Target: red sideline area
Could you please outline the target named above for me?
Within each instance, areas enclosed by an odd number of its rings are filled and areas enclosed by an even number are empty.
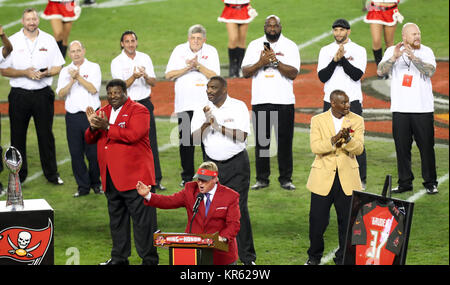
[[[319,80],[316,72],[317,64],[306,64],[302,66],[302,73],[294,81],[294,92],[296,96],[295,109],[305,108],[316,109],[322,108],[323,102],[323,85]],[[170,117],[174,109],[174,83],[171,81],[159,81],[152,90],[152,101],[155,107],[154,114],[157,116]],[[245,102],[250,110],[251,90],[251,79],[237,78],[232,79],[228,79],[228,87],[229,95]],[[433,90],[445,96],[449,96],[449,62],[438,62],[436,72],[432,78]],[[439,113],[435,112],[435,138],[443,140],[449,141],[449,114],[447,110],[447,113]],[[392,124],[390,120],[365,120],[366,132],[390,134],[392,130]],[[363,105],[364,109],[385,109],[389,110],[390,102],[385,99],[380,99],[370,94],[363,93]],[[313,113],[304,113],[297,111],[295,117],[296,123],[309,125]],[[362,80],[376,76],[376,67],[375,63],[368,63],[365,75]],[[60,100],[55,100],[55,114],[65,114],[64,101]],[[0,112],[3,114],[8,114],[8,104],[3,102],[0,106]],[[106,104],[106,100],[102,100],[102,105]]]

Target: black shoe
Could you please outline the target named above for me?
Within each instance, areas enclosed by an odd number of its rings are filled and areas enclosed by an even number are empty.
[[[362,189],[360,190],[365,191],[366,187],[366,182],[362,181],[361,180]]]
[[[412,191],[413,189],[412,185],[411,187],[406,187],[398,186],[390,191],[392,192],[391,193],[395,194],[404,193],[402,192]]]
[[[432,185],[431,187],[426,188],[426,193],[429,194],[437,194],[438,192],[438,190],[436,185]]]
[[[92,188],[95,194],[103,194],[102,187],[101,185],[97,186],[96,186]]]
[[[281,187],[286,190],[292,191],[296,189],[295,185],[292,182],[288,181],[290,182],[286,182],[282,184],[280,184]]]
[[[184,187],[185,183],[186,183],[190,181],[182,180],[179,185],[180,187]]]
[[[57,180],[55,180],[50,181],[49,179],[49,182],[54,184],[57,185],[63,185],[64,183],[64,182],[59,176],[55,179]]]
[[[252,186],[251,187],[252,190],[257,190],[268,187],[269,185],[269,183],[261,182],[262,181],[258,181]]]
[[[163,191],[167,189],[167,188],[160,183],[159,183],[154,186],[152,187],[156,190],[158,190]]]
[[[343,265],[343,261],[342,257],[340,258],[334,257],[333,260],[336,266],[337,265]]]
[[[80,196],[85,196],[89,194],[89,192],[85,193],[77,191],[73,196],[75,198],[82,197]]]
[[[88,6],[95,5],[96,3],[96,1],[94,0],[86,0],[83,2],[83,6]]]
[[[116,260],[110,259],[105,262],[100,263],[99,265],[129,265],[129,261],[127,260]]]
[[[320,265],[320,262],[317,261],[312,259],[308,259],[305,263],[304,265]]]
[[[243,262],[243,265],[247,265],[251,266],[252,265],[256,265],[255,261],[252,261],[248,262]]]

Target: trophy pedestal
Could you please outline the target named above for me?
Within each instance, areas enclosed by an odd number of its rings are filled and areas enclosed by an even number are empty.
[[[24,206],[22,210],[10,211],[6,206],[6,201],[0,201],[0,265],[12,264],[19,265],[39,264],[46,265],[54,265],[54,211],[44,199],[31,199],[29,200],[24,200]]]

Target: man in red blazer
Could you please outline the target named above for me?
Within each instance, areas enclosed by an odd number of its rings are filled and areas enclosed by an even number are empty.
[[[240,225],[239,194],[233,190],[220,184],[218,180],[218,170],[216,164],[209,161],[201,164],[194,178],[198,178],[196,182],[189,182],[185,183],[184,189],[172,195],[168,196],[151,193],[151,188],[139,180],[136,186],[138,192],[144,199],[145,205],[165,209],[173,209],[182,207],[186,208],[188,219],[188,223],[185,230],[187,233],[191,232],[197,234],[209,233],[210,234],[219,232],[219,240],[227,242],[229,246],[228,252],[218,250],[214,250],[213,255],[213,263],[216,265],[222,265],[235,264],[238,258],[236,236],[239,231]],[[191,225],[191,221],[193,216],[193,207],[199,193],[205,194],[202,202],[200,202],[197,213]]]
[[[128,258],[131,254],[130,225],[130,215],[133,220],[134,238],[137,252],[142,259],[144,264],[158,264],[158,255],[152,241],[153,232],[157,230],[156,209],[151,207],[145,207],[142,198],[135,189],[136,181],[141,180],[148,185],[155,185],[155,178],[152,152],[149,141],[149,112],[144,106],[129,99],[126,92],[126,83],[118,78],[108,82],[106,87],[108,104],[96,112],[89,106],[86,111],[90,126],[85,133],[85,141],[90,144],[97,143],[98,160],[103,188],[107,197],[110,220],[110,227],[113,244],[111,254],[111,259],[102,264],[110,265],[123,264],[128,264]]]

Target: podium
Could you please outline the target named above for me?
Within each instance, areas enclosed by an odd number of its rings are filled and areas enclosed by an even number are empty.
[[[158,232],[154,234],[154,245],[158,247],[169,249],[169,259],[170,265],[213,265],[213,249],[217,250],[228,251],[228,244],[219,240],[219,236],[217,232],[213,234],[199,234],[177,233],[164,233]]]
[[[7,209],[5,201],[0,201],[0,265],[5,265],[9,264],[14,265],[54,265],[54,211],[44,199],[31,199],[29,200],[24,200],[24,208],[21,210],[11,211]]]

